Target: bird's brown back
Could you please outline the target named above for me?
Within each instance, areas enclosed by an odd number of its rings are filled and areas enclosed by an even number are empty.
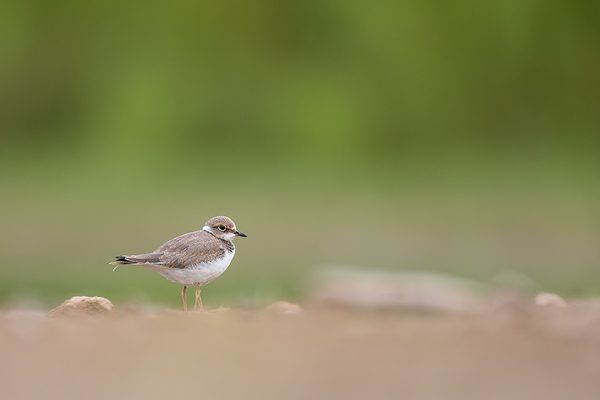
[[[224,255],[226,251],[233,251],[235,247],[232,242],[220,239],[203,230],[200,230],[182,235],[167,242],[158,248],[154,253],[162,253],[159,258],[163,266],[171,268],[184,268],[189,265],[209,262]]]

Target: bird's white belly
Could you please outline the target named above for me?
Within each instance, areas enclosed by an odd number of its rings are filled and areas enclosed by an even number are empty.
[[[154,270],[173,282],[181,284],[185,286],[203,286],[211,282],[220,276],[229,266],[235,254],[235,249],[234,251],[227,253],[221,258],[209,263],[192,264],[182,269],[161,267],[153,265],[145,266],[148,269]]]

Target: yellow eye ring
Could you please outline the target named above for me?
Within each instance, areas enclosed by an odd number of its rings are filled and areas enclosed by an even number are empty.
[[[227,228],[223,225],[219,225],[218,228],[220,231],[225,231],[226,229]]]

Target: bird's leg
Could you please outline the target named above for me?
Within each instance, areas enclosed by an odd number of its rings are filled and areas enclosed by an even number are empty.
[[[196,294],[195,292],[196,298],[196,300],[198,305],[201,312],[203,312],[202,300],[201,299],[200,292],[200,288],[199,285],[196,289]]]
[[[185,312],[187,312],[187,298],[186,291],[187,287],[185,286],[184,285],[181,293],[183,302],[183,307]]]

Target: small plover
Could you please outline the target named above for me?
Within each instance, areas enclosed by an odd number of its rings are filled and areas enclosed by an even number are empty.
[[[156,271],[168,279],[183,286],[182,292],[183,308],[187,312],[187,300],[186,291],[187,287],[196,287],[196,301],[202,311],[202,303],[200,295],[200,288],[218,278],[229,266],[235,254],[235,247],[232,241],[237,236],[246,237],[248,236],[238,231],[235,224],[230,218],[223,216],[217,216],[209,220],[201,230],[185,234],[168,241],[152,253],[136,255],[125,255],[116,257],[117,261],[109,263],[115,265],[140,265],[149,270]]]

